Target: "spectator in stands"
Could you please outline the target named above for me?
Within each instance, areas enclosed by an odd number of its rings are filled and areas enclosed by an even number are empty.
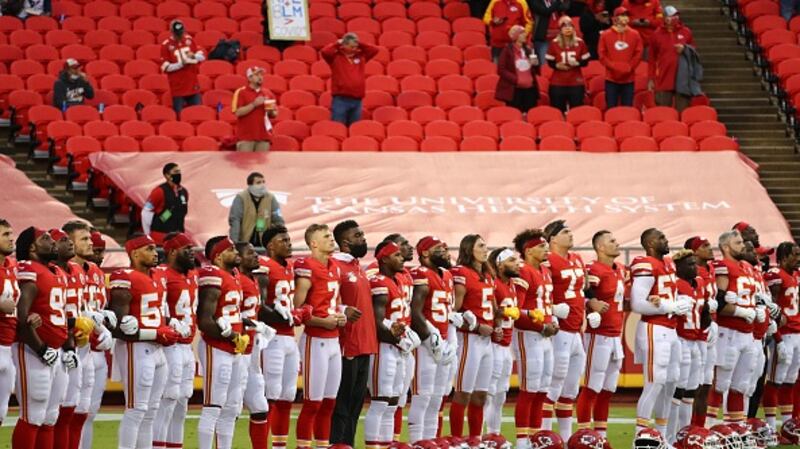
[[[159,244],[161,244],[165,236],[172,232],[185,232],[184,224],[188,209],[188,192],[181,184],[182,176],[180,167],[175,163],[170,162],[163,167],[162,173],[166,181],[154,188],[149,195],[141,213],[141,218],[143,231]]]
[[[800,14],[800,0],[780,0],[780,14],[786,21],[790,21],[794,16]]]
[[[81,70],[81,65],[76,59],[68,58],[65,62],[64,67],[54,84],[53,91],[53,105],[63,111],[72,106],[83,104],[85,100],[94,98],[94,91],[86,73]]]
[[[365,94],[365,64],[378,54],[379,48],[369,44],[359,42],[358,37],[355,33],[347,33],[338,41],[327,45],[321,49],[321,56],[331,67],[332,104],[331,106],[332,120],[343,123],[347,126],[361,119],[362,107],[362,100]]]
[[[272,131],[272,125],[270,119],[277,117],[277,109],[275,95],[263,86],[263,77],[264,69],[260,67],[249,67],[246,72],[248,85],[237,89],[233,95],[231,107],[234,114],[237,118],[236,136],[237,140],[236,151],[249,152],[264,152],[269,150]]]
[[[230,228],[229,233],[230,238],[236,242],[248,242],[257,247],[263,246],[261,240],[262,233],[272,225],[285,225],[277,199],[267,188],[264,175],[258,172],[251,172],[247,178],[247,188],[236,195],[230,210],[228,219]]]
[[[52,9],[52,2],[49,0],[11,0],[9,3],[10,8],[20,19],[24,19],[30,16],[50,16]]]
[[[619,7],[614,10],[613,19],[614,25],[609,29],[602,32],[598,46],[599,59],[606,69],[605,90],[607,109],[617,106],[633,106],[635,71],[641,61],[643,49],[643,45],[641,37],[637,31],[628,26],[629,18],[627,10],[623,7]]]
[[[569,16],[562,16],[559,20],[560,33],[550,44],[546,58],[548,65],[554,69],[550,79],[549,94],[550,104],[563,112],[567,111],[567,105],[571,108],[583,105],[585,92],[585,83],[581,69],[588,64],[590,57],[589,51],[582,39],[578,37],[572,20]]]
[[[178,115],[185,106],[199,105],[201,102],[200,87],[198,79],[198,64],[205,60],[205,56],[202,50],[198,48],[192,37],[185,33],[185,25],[178,19],[172,21],[170,25],[171,36],[162,43],[161,56],[162,64],[161,68],[163,72],[167,73],[172,97],[173,108]]]
[[[665,6],[663,25],[657,29],[650,39],[650,58],[648,68],[648,90],[655,90],[655,103],[660,106],[673,106],[680,112],[690,105],[691,97],[676,92],[676,80],[679,58],[687,46],[694,46],[692,31],[681,23],[678,11],[674,6]]]
[[[647,47],[649,46],[651,36],[654,32],[661,24],[663,16],[661,5],[659,0],[623,0],[622,5],[628,11],[630,20],[630,27],[639,32],[641,36],[644,48],[643,53],[643,58],[648,59]]]
[[[597,49],[601,31],[608,29],[611,25],[611,16],[606,8],[606,4],[603,0],[599,0],[591,4],[587,4],[580,16],[580,27],[584,41],[588,48],[591,56],[591,60],[598,60],[598,55]]]
[[[559,18],[570,8],[570,0],[529,0],[529,4],[534,14],[534,22],[532,39],[539,64],[544,64],[549,42],[551,42],[559,32],[558,23]]]
[[[538,61],[536,54],[528,45],[528,37],[523,26],[515,25],[509,31],[511,41],[501,52],[498,63],[498,73],[499,77],[495,93],[495,98],[525,113],[537,104],[539,95],[535,71]]]
[[[510,43],[509,31],[512,26],[517,25],[523,26],[527,35],[530,36],[532,28],[532,17],[528,8],[526,1],[514,0],[491,0],[491,1],[482,20],[489,26],[490,44],[493,59],[496,63],[503,48]]]

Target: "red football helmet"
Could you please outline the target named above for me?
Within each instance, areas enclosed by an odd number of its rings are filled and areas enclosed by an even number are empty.
[[[466,439],[469,449],[486,449],[486,447],[483,442],[480,436],[471,436]]]
[[[390,449],[412,449],[412,447],[410,444],[401,442],[394,441],[387,447]]]
[[[483,441],[484,445],[487,449],[512,449],[512,445],[500,434],[488,434],[483,437]]]
[[[756,440],[752,433],[749,425],[745,423],[741,423],[737,422],[737,423],[728,424],[729,428],[738,434],[742,442],[743,449],[757,449],[757,445]]]
[[[431,440],[422,440],[415,442],[413,446],[410,447],[413,449],[439,449],[439,446]]]
[[[547,430],[541,430],[529,438],[530,440],[532,449],[564,449],[564,444],[563,440],[558,433]]]
[[[450,441],[446,438],[436,438],[432,440],[440,449],[451,449]]]
[[[644,428],[637,432],[633,442],[633,449],[666,449],[668,445],[662,435],[658,430],[651,428]]]
[[[749,418],[747,422],[756,441],[756,444],[759,449],[764,449],[768,447],[773,447],[778,445],[777,435],[774,429],[761,419],[757,418]]]
[[[568,441],[567,446],[568,449],[604,449],[604,438],[596,431],[589,429],[580,429],[573,433]]]
[[[718,424],[711,427],[711,430],[717,433],[720,438],[721,449],[743,449],[742,439],[738,433],[725,424]]]
[[[683,428],[677,432],[676,437],[675,449],[720,449],[720,438],[716,432],[699,426],[690,425]]]
[[[791,418],[782,424],[781,431],[781,437],[787,440],[791,444],[800,444],[800,420],[795,418]]]
[[[450,436],[449,439],[450,447],[453,449],[469,449],[469,446],[465,438],[454,436]]]
[[[346,444],[342,443],[338,443],[330,446],[329,449],[353,449],[352,447]]]

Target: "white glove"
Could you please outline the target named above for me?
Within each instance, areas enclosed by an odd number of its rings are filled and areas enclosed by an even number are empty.
[[[777,331],[778,330],[776,320],[775,322],[774,320],[769,323],[767,331],[766,336],[770,336],[774,335]]]
[[[169,322],[169,326],[173,329],[183,338],[187,338],[191,333],[191,327],[182,321],[175,318],[171,318]]]
[[[101,327],[102,331],[100,333],[97,338],[97,342],[96,349],[100,351],[107,351],[111,349],[113,345],[113,338],[111,332],[104,327]]]
[[[62,352],[61,357],[62,364],[68,369],[73,369],[77,368],[79,363],[77,353],[73,350],[66,350]]]
[[[718,302],[717,300],[712,298],[708,302],[709,308],[709,312],[712,313],[716,313],[718,309]]]
[[[93,331],[98,335],[102,332],[100,331],[105,328],[104,321],[104,316],[102,313],[88,310],[83,313],[83,315],[89,318],[93,321],[94,325]]]
[[[597,312],[591,312],[591,313],[587,315],[587,321],[589,325],[592,329],[595,329],[599,327],[601,323],[601,315]]]
[[[755,309],[749,308],[739,307],[737,306],[734,311],[734,316],[744,319],[748,323],[752,323],[756,317],[756,313]]]
[[[418,334],[409,328],[407,328],[397,345],[403,353],[409,353],[415,349],[419,346],[421,342],[419,338]]]
[[[205,57],[203,53],[201,52],[196,52],[194,55],[194,57],[195,61],[200,62],[201,62],[205,61]]]
[[[707,336],[707,343],[710,345],[715,345],[718,339],[718,327],[717,323],[712,321],[709,326],[707,330],[708,335]]]
[[[739,297],[736,293],[731,291],[727,291],[725,294],[725,299],[726,303],[735,304],[738,302]]]
[[[566,319],[569,314],[570,310],[569,305],[565,303],[559,303],[561,304],[556,304],[552,306],[553,315],[560,319]]]
[[[424,345],[430,350],[432,357],[434,361],[439,362],[442,358],[442,352],[444,348],[444,342],[441,337],[439,333],[435,333],[431,332],[428,338],[424,341]]]
[[[791,352],[785,343],[781,341],[776,344],[776,350],[778,357],[778,362],[785,362],[791,359]]]
[[[110,329],[113,329],[112,330],[117,328],[117,319],[116,315],[113,311],[105,309],[101,311],[106,321],[107,320],[108,321]]]
[[[273,339],[277,333],[275,329],[268,325],[260,321],[254,321],[253,322],[255,331],[263,336],[266,344]]]
[[[455,312],[451,312],[449,316],[449,320],[451,324],[457,328],[461,328],[463,326],[464,322],[463,316],[461,313]]]
[[[766,307],[764,306],[757,306],[755,310],[756,314],[756,320],[760,323],[762,323],[766,321]]]
[[[230,323],[227,319],[223,317],[219,317],[216,322],[220,330],[221,337],[227,338],[231,335],[232,331],[232,327]]]
[[[475,316],[473,312],[469,311],[464,311],[462,315],[464,321],[468,326],[468,330],[473,331],[478,327],[477,317]]]
[[[441,360],[440,363],[444,365],[448,365],[455,361],[457,357],[457,348],[448,341],[444,341]]]
[[[778,321],[780,317],[781,311],[781,309],[779,305],[771,301],[766,304],[766,305],[770,315],[773,319],[774,321]]]
[[[44,352],[40,356],[44,363],[48,366],[53,366],[58,359],[59,355],[58,350],[50,347],[46,347]]]
[[[126,335],[135,335],[139,329],[138,320],[134,317],[130,315],[124,315],[119,324],[119,328],[122,333]]]
[[[285,320],[291,325],[293,324],[293,319],[290,310],[279,302],[275,302],[273,306],[273,310],[281,316]]]
[[[677,300],[673,302],[667,302],[663,303],[663,308],[666,314],[670,315],[669,314],[682,316],[687,314],[691,310],[692,306],[691,302],[683,300]]]

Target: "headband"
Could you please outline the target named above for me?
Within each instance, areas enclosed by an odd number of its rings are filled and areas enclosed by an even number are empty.
[[[393,242],[389,242],[389,243],[382,247],[380,251],[376,253],[375,257],[379,261],[384,258],[392,255],[400,250],[400,248],[397,244]]]
[[[698,236],[696,236],[691,238],[689,244],[689,248],[687,248],[693,250],[691,251],[696,251],[701,247],[707,244],[709,244],[709,241]]]
[[[150,236],[144,235],[145,236],[140,236],[127,241],[125,247],[126,252],[130,255],[134,251],[143,247],[150,245],[155,245],[155,243]]]
[[[562,221],[560,221],[555,223],[553,227],[553,228],[549,234],[547,234],[547,238],[548,240],[553,237],[560,233],[563,230],[567,228],[566,224]]]
[[[164,251],[167,253],[171,251],[178,250],[188,246],[192,246],[193,244],[192,240],[187,236],[183,233],[179,233],[174,237],[164,242],[163,247]]]
[[[230,238],[226,238],[221,240],[213,246],[212,250],[210,254],[210,262],[213,264],[217,256],[221,253],[234,246],[233,242]]]
[[[742,221],[735,224],[733,228],[741,233],[750,226],[748,223]]]
[[[59,229],[50,229],[49,233],[52,239],[57,242],[64,238],[67,238],[68,236],[66,233]]]
[[[427,251],[438,245],[443,244],[443,242],[438,238],[434,236],[426,236],[421,239],[418,243],[416,247],[417,253],[419,254],[425,251]]]
[[[40,237],[48,231],[46,231],[40,228],[35,227],[34,226],[33,231],[34,240],[38,240],[39,236]]]
[[[523,253],[529,249],[540,245],[547,242],[541,237],[537,237],[526,242],[523,248]]]
[[[102,236],[103,235],[96,231],[91,233],[91,235],[92,245],[94,249],[105,249],[106,247],[106,243]]]
[[[516,254],[510,249],[506,248],[498,254],[497,259],[496,258],[497,264],[498,264],[502,263],[511,257],[512,257]]]

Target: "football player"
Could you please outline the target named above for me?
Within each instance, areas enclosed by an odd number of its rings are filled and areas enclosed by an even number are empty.
[[[592,243],[598,259],[587,268],[587,288],[584,293],[588,299],[587,306],[592,312],[587,315],[588,326],[584,335],[584,343],[587,356],[583,387],[577,402],[578,428],[590,428],[593,420],[593,429],[605,437],[606,434],[610,400],[615,391],[624,355],[622,344],[623,311],[625,306],[625,292],[628,279],[626,267],[614,260],[620,255],[619,244],[612,233],[602,229],[593,236]]]
[[[456,354],[455,336],[448,332],[453,288],[450,257],[446,244],[434,236],[425,236],[418,242],[416,248],[421,266],[411,270],[414,286],[411,305],[411,326],[421,339],[423,348],[415,351],[415,373],[411,388],[412,399],[408,415],[409,441],[414,443],[435,438],[438,430],[438,415],[444,396],[448,395],[451,387],[451,366]]]
[[[15,373],[12,362],[12,344],[16,339],[16,334],[17,321],[16,308],[20,293],[19,286],[17,282],[15,263],[11,257],[14,252],[14,236],[13,229],[7,220],[0,219],[0,426],[7,415],[9,398],[14,387]]]
[[[458,345],[460,349],[459,363],[455,381],[455,391],[450,409],[450,423],[452,436],[463,437],[464,412],[468,407],[469,436],[481,436],[483,428],[483,411],[490,382],[493,363],[491,339],[495,326],[495,316],[494,281],[488,259],[488,248],[481,235],[471,234],[462,238],[459,249],[458,264],[451,270],[454,282],[454,309],[463,319],[463,324],[458,327]]]
[[[692,307],[689,302],[677,300],[677,291],[675,265],[669,257],[665,257],[669,252],[668,240],[662,232],[654,228],[649,228],[642,233],[640,241],[647,255],[635,257],[631,265],[632,280],[631,295],[632,310],[643,315],[637,324],[634,355],[635,363],[643,363],[644,379],[644,388],[637,405],[636,431],[649,427],[651,415],[655,412],[656,428],[662,435],[666,433],[671,401],[680,375],[680,365],[681,349],[676,331],[677,317],[688,313]]]
[[[198,283],[193,242],[185,233],[170,233],[165,237],[163,246],[166,259],[166,266],[164,274],[166,281],[166,307],[169,325],[179,333],[180,337],[175,345],[164,348],[168,369],[166,383],[154,427],[154,449],[182,447],[184,439],[184,423],[189,400],[193,393],[193,383],[195,371],[195,360],[192,345],[196,331],[196,323],[195,312],[198,301],[197,293]]]
[[[98,267],[102,265],[105,255],[106,243],[102,236],[99,232],[93,230],[91,234],[93,251],[93,255],[91,259],[91,262],[95,263]]]
[[[129,449],[153,446],[153,422],[165,388],[168,369],[163,347],[174,344],[179,336],[173,329],[166,325],[162,313],[164,305],[163,299],[166,283],[162,270],[156,270],[158,259],[155,242],[148,236],[134,233],[124,245],[131,262],[130,269],[118,270],[111,275],[109,284],[110,296],[109,306],[116,316],[117,327],[113,332],[116,339],[114,354],[124,390],[126,406],[119,428],[118,449]]]
[[[553,315],[559,319],[559,331],[553,338],[554,360],[553,374],[546,402],[547,406],[553,406],[559,426],[559,433],[564,441],[568,441],[572,432],[573,403],[578,394],[580,378],[585,364],[586,357],[581,334],[585,313],[585,299],[584,295],[585,267],[579,254],[568,252],[574,245],[572,233],[563,220],[557,220],[545,226],[544,233],[550,249],[548,261],[552,276],[553,288]],[[552,421],[552,416],[546,410],[544,428],[550,430]]]
[[[313,309],[312,317],[307,321],[299,345],[303,359],[302,366],[304,382],[304,398],[296,428],[297,448],[310,449],[312,445],[312,437],[316,439],[316,446],[327,447],[330,434],[331,418],[341,377],[341,357],[339,341],[339,328],[344,327],[347,321],[339,296],[340,280],[340,268],[331,257],[335,249],[335,243],[330,229],[325,225],[313,224],[306,229],[305,240],[311,251],[311,257],[299,258],[295,263],[295,288],[294,305],[297,309],[308,303]]]
[[[370,278],[377,338],[380,343],[378,353],[372,356],[368,384],[372,399],[366,415],[364,428],[365,444],[368,449],[388,448],[392,441],[388,438],[394,435],[394,418],[397,405],[405,380],[405,366],[406,358],[401,354],[412,352],[419,344],[419,337],[410,328],[410,314],[405,299],[405,294],[395,281],[396,275],[403,271],[404,258],[399,245],[389,240],[385,240],[376,247],[375,256],[379,266],[379,272]]]
[[[745,392],[744,404],[745,408],[745,418],[754,417],[760,404],[765,380],[766,357],[765,350],[765,339],[777,333],[777,324],[770,317],[771,309],[778,316],[780,309],[778,305],[773,303],[769,289],[766,284],[761,262],[757,251],[765,251],[763,247],[757,250],[751,242],[745,242],[745,248],[744,259],[753,266],[753,278],[755,282],[754,298],[759,317],[762,313],[765,319],[761,321],[756,320],[753,324],[753,337],[754,365],[753,376]],[[753,407],[752,412],[749,407]]]
[[[766,420],[772,428],[776,430],[776,406],[780,405],[780,411],[783,423],[792,416],[792,392],[800,367],[800,321],[798,295],[798,281],[795,275],[797,265],[800,260],[800,248],[793,242],[784,242],[777,246],[776,255],[777,266],[771,269],[766,276],[767,283],[776,302],[782,310],[784,319],[779,328],[780,337],[771,349],[770,364],[763,398]]]
[[[12,434],[11,448],[16,449],[27,449],[37,447],[52,447],[54,438],[54,427],[67,384],[65,376],[61,376],[62,381],[56,382],[56,372],[65,370],[64,364],[74,362],[76,358],[66,359],[63,354],[74,348],[74,343],[68,334],[64,306],[67,285],[66,274],[54,262],[57,257],[54,241],[46,231],[29,226],[20,234],[16,242],[17,276],[20,292],[17,308],[18,328],[17,342],[12,345],[12,358],[17,372],[16,393],[20,406],[19,419]],[[40,318],[40,328],[28,319],[34,314]]]
[[[201,267],[198,273],[199,302],[197,309],[197,324],[202,336],[198,349],[204,379],[203,386],[204,400],[198,426],[199,449],[211,449],[215,439],[219,449],[229,449],[232,444],[235,420],[241,408],[244,387],[240,357],[249,344],[249,336],[245,333],[241,313],[243,294],[237,267],[241,260],[232,240],[225,236],[217,236],[206,241],[205,256],[213,265]]]
[[[543,407],[551,381],[553,366],[552,336],[558,332],[558,326],[552,315],[552,304],[551,297],[553,288],[551,274],[545,263],[549,254],[548,245],[541,230],[529,229],[518,234],[513,241],[515,248],[521,256],[523,261],[520,270],[520,276],[517,280],[519,289],[524,290],[519,306],[521,310],[520,317],[515,323],[515,330],[512,341],[520,379],[520,391],[515,410],[516,444],[517,449],[527,449],[531,447],[531,437],[539,431],[542,425]]]

